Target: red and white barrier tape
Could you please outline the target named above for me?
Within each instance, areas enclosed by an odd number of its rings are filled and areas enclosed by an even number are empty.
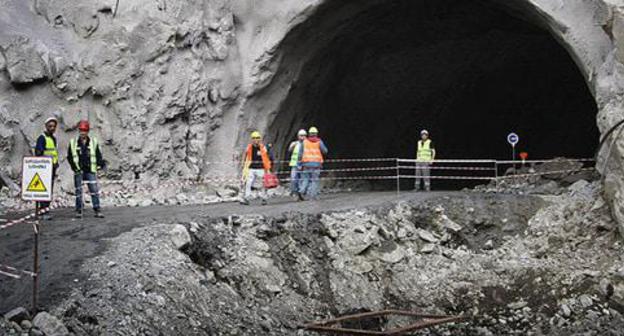
[[[533,163],[537,164],[552,163],[557,163],[580,162],[595,162],[595,159],[589,158],[582,158],[578,159],[560,159],[538,160],[524,160],[526,161],[518,160],[497,160],[496,163],[500,165],[509,165],[526,163],[529,164]]]
[[[482,180],[487,181],[496,180],[496,177],[483,177],[461,176],[430,176],[408,175],[400,175],[398,176],[402,179],[437,179],[458,180]]]
[[[51,203],[50,206],[36,211],[18,219],[12,220],[6,223],[7,224],[0,225],[0,230],[7,229],[18,224],[23,223],[29,220],[34,219],[38,216],[45,214],[53,210],[68,206],[65,200],[59,200]]]
[[[473,171],[496,171],[496,167],[463,167],[437,166],[428,166],[429,169],[434,170],[452,170]],[[421,169],[421,167],[415,166],[399,166],[398,168],[402,170],[408,170]]]
[[[332,169],[321,169],[321,173],[329,173],[348,172],[352,172],[375,171],[381,171],[396,170],[398,166],[388,166],[384,167],[380,167],[362,168],[354,168]],[[289,170],[281,170],[283,171],[278,171],[274,173],[276,174],[289,174],[292,172]]]
[[[36,277],[37,275],[38,274],[28,271],[24,270],[20,270],[16,268],[7,265],[1,264],[0,265],[0,274],[3,274],[14,278],[19,279],[22,277],[16,274],[9,273],[5,270],[7,270],[14,273],[21,273],[27,275],[31,277]]]
[[[11,273],[0,270],[0,275],[4,275],[15,279],[21,279],[21,276],[20,276],[16,274]]]
[[[498,161],[490,159],[437,159],[431,162],[434,163],[467,163],[488,164],[494,164]],[[394,159],[396,160],[400,163],[422,163],[422,161],[419,161],[415,159]]]
[[[396,161],[398,158],[347,158],[343,159],[328,159],[324,160],[324,163],[334,163],[355,162],[377,162],[392,161]],[[225,165],[240,164],[243,162],[240,160],[232,160],[230,161],[220,161],[206,162],[203,164],[210,165]],[[273,160],[272,163],[289,163],[291,160]]]

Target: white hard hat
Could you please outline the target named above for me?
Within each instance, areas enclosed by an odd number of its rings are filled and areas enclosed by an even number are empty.
[[[421,135],[426,134],[428,135],[430,133],[425,129],[423,129],[420,133]]]
[[[298,136],[307,136],[307,133],[305,129],[300,129],[298,132]]]
[[[51,118],[47,118],[45,121],[44,125],[47,125],[48,123],[53,121],[54,122],[58,125],[58,121],[56,117],[49,117]]]

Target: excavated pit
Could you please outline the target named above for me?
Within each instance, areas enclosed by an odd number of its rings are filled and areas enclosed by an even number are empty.
[[[480,253],[499,247],[510,237],[525,234],[528,220],[545,204],[540,198],[527,196],[468,195],[451,197],[435,197],[423,202],[410,202],[349,211],[309,215],[289,213],[276,217],[252,216],[231,216],[213,219],[201,224],[205,229],[196,232],[191,243],[182,250],[196,263],[205,269],[219,282],[226,283],[240,295],[242,301],[252,300],[261,306],[277,301],[281,295],[288,297],[282,304],[297,306],[310,299],[310,314],[330,314],[337,316],[369,311],[373,308],[418,310],[424,307],[459,314],[472,309],[469,299],[474,294],[452,294],[448,296],[426,296],[421,289],[405,296],[400,293],[409,290],[419,271],[408,266],[417,255],[442,254],[442,248],[427,249],[440,245],[445,249]],[[386,318],[344,323],[344,327],[365,327],[369,330],[385,330],[394,324],[401,323],[401,319]],[[485,300],[478,306],[486,311],[494,311],[495,307]],[[445,258],[454,258],[448,253]],[[486,294],[492,290],[486,288]]]
[[[271,120],[269,133],[283,153],[299,128],[311,125],[318,126],[333,158],[358,157],[414,157],[418,132],[424,128],[430,130],[440,158],[511,158],[511,151],[505,137],[512,130],[521,136],[518,151],[527,151],[532,158],[575,157],[592,157],[599,137],[596,122],[597,106],[584,78],[569,54],[547,30],[535,24],[521,11],[513,11],[490,1],[413,0],[367,1],[329,1],[285,38],[276,54],[281,57],[275,80],[255,98],[260,102],[280,94],[286,96]]]

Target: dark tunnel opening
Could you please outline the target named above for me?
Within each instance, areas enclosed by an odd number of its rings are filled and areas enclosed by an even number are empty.
[[[292,85],[269,130],[285,158],[288,142],[294,139],[297,129],[315,125],[330,148],[330,158],[364,158],[387,157],[414,158],[419,130],[429,129],[440,159],[511,159],[511,149],[505,138],[509,132],[516,132],[522,138],[516,150],[529,152],[529,158],[592,157],[600,135],[595,121],[597,106],[584,78],[569,54],[548,31],[488,1],[418,0],[365,1],[330,1],[305,23],[293,31],[282,46],[285,57],[282,66],[285,72],[293,70],[288,65],[303,61],[300,74]]]

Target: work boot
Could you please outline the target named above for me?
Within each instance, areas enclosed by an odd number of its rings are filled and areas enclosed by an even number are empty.
[[[98,218],[103,218],[106,217],[102,214],[100,210],[95,210],[95,217]]]
[[[80,219],[84,218],[83,217],[83,211],[81,210],[76,210],[75,218]]]
[[[243,198],[244,199],[242,199],[238,202],[242,205],[249,205],[249,204],[248,200],[247,200]]]
[[[266,199],[262,199],[261,204],[262,206],[263,204],[263,206],[268,204],[267,200]]]

